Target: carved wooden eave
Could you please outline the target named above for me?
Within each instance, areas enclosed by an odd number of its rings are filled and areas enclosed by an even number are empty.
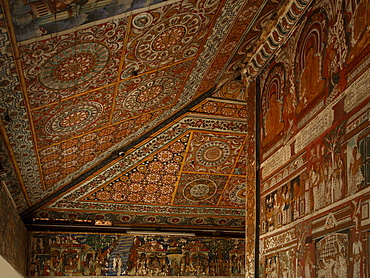
[[[287,40],[292,32],[300,21],[305,12],[313,1],[311,0],[290,0],[285,3],[271,20],[266,24],[265,28],[256,44],[254,49],[250,53],[246,55],[241,68],[241,73],[246,84],[249,85],[250,81],[254,79],[261,71],[271,58],[277,53],[280,48]]]

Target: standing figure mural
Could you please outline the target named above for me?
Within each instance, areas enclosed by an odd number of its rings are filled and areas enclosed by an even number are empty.
[[[370,31],[369,27],[370,23],[370,2],[367,0],[346,0],[345,3],[347,12],[345,18],[346,24],[345,24],[348,33],[349,43],[350,50],[347,57],[347,64],[351,64],[354,60],[368,45],[370,37]]]
[[[262,134],[262,147],[267,147],[277,140],[281,134],[284,129],[283,114],[283,93],[285,86],[285,72],[284,67],[280,64],[276,64],[273,68],[267,78],[264,86],[262,100],[262,108],[263,118],[262,127],[263,125]]]
[[[366,184],[365,179],[365,170],[364,172],[365,166],[366,154],[366,150],[364,142],[366,141],[366,137],[356,135],[348,141],[347,148],[347,178],[348,176],[347,185],[348,185],[347,190],[347,194],[350,195],[356,193],[360,189]]]
[[[352,155],[349,162],[349,166],[348,185],[348,193],[351,194],[355,193],[361,185],[364,180],[364,177],[361,170],[362,164],[362,159],[361,154],[358,150],[357,146],[356,146],[352,148]]]
[[[308,19],[301,35],[298,45],[296,60],[296,79],[298,84],[297,88],[298,104],[295,112],[300,115],[309,108],[312,103],[322,95],[326,86],[327,67],[324,63],[325,59],[325,46],[327,22],[327,18],[321,11],[317,11]]]
[[[359,278],[364,276],[361,276],[361,270],[362,258],[363,254],[362,253],[363,251],[362,242],[361,242],[359,233],[357,232],[355,235],[355,239],[352,245],[353,263],[353,278]]]

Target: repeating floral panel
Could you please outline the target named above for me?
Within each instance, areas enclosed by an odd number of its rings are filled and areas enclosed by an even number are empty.
[[[246,119],[247,113],[247,106],[244,104],[231,103],[222,101],[207,100],[199,107],[193,110],[196,112],[203,113],[210,115],[214,115],[228,117]]]
[[[141,114],[150,112],[154,110],[163,108],[167,106],[173,106],[179,98],[181,94],[187,74],[191,67],[193,61],[187,61],[162,70],[140,76],[121,82],[118,89],[118,93],[115,102],[115,109],[113,115],[113,122],[118,122]]]
[[[106,126],[109,122],[109,118],[114,90],[114,86],[110,86],[110,87],[100,90],[75,98],[70,99],[35,110],[32,113],[36,138],[38,146],[38,148],[43,148],[48,146],[80,135],[84,133],[88,133],[92,131]]]
[[[179,175],[185,152],[190,135],[187,134],[160,151],[146,159],[130,170],[111,182],[105,185],[93,193],[81,199],[85,201],[119,202],[141,204],[156,204],[167,205],[171,203],[172,198]]]
[[[171,64],[186,60],[195,58],[200,51],[207,33],[212,26],[220,1],[207,1],[203,0],[194,2],[188,1],[184,1],[165,6],[148,12],[144,12],[133,16],[127,49],[125,56],[126,63],[121,78],[124,79],[130,76],[132,72],[143,73]]]
[[[183,173],[180,180],[175,197],[174,204],[179,205],[213,206],[216,206],[219,198],[226,184],[228,177],[226,176],[206,174],[197,174]]]
[[[157,117],[160,111],[157,112],[146,114],[136,118],[111,126],[102,129],[85,135],[67,140],[58,144],[47,147],[39,151],[39,155],[43,178],[45,187],[49,187],[60,181],[67,176],[72,174],[77,171],[86,164],[91,162],[123,139],[124,138],[144,126],[148,120]]]
[[[221,206],[225,206],[237,208],[245,208],[246,202],[246,178],[244,177],[238,177],[232,176],[228,182],[227,186],[224,191],[221,197],[220,201],[218,205]]]
[[[192,129],[201,130],[216,130],[220,132],[224,132],[240,134],[244,136],[247,126],[245,122],[232,120],[220,119],[216,120],[207,118],[193,117],[185,117],[175,124],[161,132],[161,134],[144,143],[132,152],[103,170],[103,171],[59,199],[50,205],[51,207],[68,208],[76,206],[77,204],[71,201],[84,196],[87,192],[91,192],[104,184],[113,177],[118,177],[124,172],[130,170],[133,165],[133,161],[141,161],[142,159],[146,159],[149,153],[155,153],[159,151],[163,145],[170,143],[173,139],[184,135],[187,131]],[[121,132],[127,136],[138,127],[133,125],[136,122],[131,120],[121,124],[124,126],[128,123],[130,123],[125,131]],[[147,119],[147,115],[144,115],[135,119],[141,124],[143,120]],[[154,117],[158,114],[154,113]],[[122,126],[120,124],[116,126]]]
[[[183,170],[187,172],[201,172],[210,173],[229,174],[233,169],[235,162],[238,157],[245,135],[208,133],[198,132],[194,132],[191,144],[188,151],[188,155]]]
[[[119,66],[123,45],[126,29],[127,19],[123,18],[104,24],[98,25],[55,37],[46,40],[35,42],[25,45],[19,47],[25,80],[31,108],[40,107],[83,92],[105,86],[116,81],[117,77],[117,69]]]

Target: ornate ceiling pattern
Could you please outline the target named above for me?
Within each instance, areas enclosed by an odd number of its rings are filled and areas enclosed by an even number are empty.
[[[234,79],[240,74],[240,65],[253,44],[258,40],[266,23],[281,6],[280,0],[253,1],[249,2],[240,0],[200,1],[187,0],[149,1],[145,5],[138,1],[94,1],[66,3],[43,0],[41,4],[53,8],[43,13],[33,0],[26,4],[17,0],[2,1],[0,32],[2,38],[0,51],[1,73],[1,137],[0,160],[6,174],[4,178],[20,212],[26,217],[54,218],[109,219],[115,223],[153,225],[227,227],[243,229],[246,178],[247,98],[243,82]]]

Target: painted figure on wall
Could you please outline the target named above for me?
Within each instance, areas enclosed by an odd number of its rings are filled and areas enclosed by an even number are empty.
[[[297,100],[294,87],[291,87],[284,97],[283,118],[285,131],[284,132],[285,140],[289,140],[290,137],[295,133],[297,128],[296,117]],[[294,79],[290,75],[290,80]]]
[[[278,276],[278,270],[277,257],[275,256],[273,257],[267,258],[266,262],[265,273],[265,277],[268,278],[277,278]]]
[[[349,167],[348,188],[348,193],[351,194],[355,193],[359,188],[362,184],[364,180],[364,177],[361,170],[362,164],[362,159],[361,154],[358,150],[357,146],[354,146],[352,150],[352,155],[349,162]]]
[[[265,203],[266,221],[265,228],[266,226],[266,231],[273,231],[275,227],[276,223],[275,224],[276,214],[276,202],[277,196],[276,198],[277,193],[276,191],[266,196]]]
[[[279,276],[277,277],[288,278],[293,278],[294,276],[294,268],[295,270],[294,263],[294,257],[295,250],[293,249],[289,249],[291,250],[282,251],[278,254],[280,255],[278,256],[280,261],[279,266]]]
[[[332,190],[332,196],[334,203],[342,198],[343,190],[343,181],[342,177],[344,168],[343,162],[341,158],[340,153],[336,153],[335,155],[333,169],[331,180],[333,185]]]
[[[325,205],[326,199],[324,198],[325,194],[325,182],[326,184],[325,175],[325,168],[323,164],[319,162],[318,162],[312,167],[314,167],[310,173],[311,177],[311,185],[313,192],[313,196],[314,210],[317,210],[321,208]]]
[[[310,172],[311,178],[311,183],[313,194],[313,200],[314,204],[313,209],[316,210],[320,209],[327,205],[331,204],[331,184],[328,178],[329,176],[329,166],[327,162],[317,162],[314,167],[316,167]]]
[[[362,277],[361,274],[361,269],[362,261],[363,253],[362,255],[363,250],[362,246],[362,242],[361,242],[359,233],[357,232],[355,235],[355,239],[352,245],[353,263],[353,278],[358,278]]]
[[[29,270],[30,277],[41,276],[102,276],[119,277],[124,275],[133,276],[145,276],[149,277],[160,276],[231,276],[243,276],[245,272],[245,241],[241,239],[196,238],[165,237],[121,235],[101,234],[75,234],[71,235],[46,233],[46,234],[31,236],[32,242],[30,246],[32,252]],[[40,245],[34,244],[43,238],[50,241],[50,248],[49,253],[36,253],[41,250]],[[131,264],[132,268],[128,271],[126,266],[132,259]],[[132,251],[136,256],[129,256]]]
[[[347,57],[347,64],[350,64],[361,52],[364,48],[368,46],[370,39],[370,31],[369,27],[370,23],[370,2],[367,0],[348,0],[345,5],[347,10],[346,19],[347,23],[346,25],[348,33],[349,39],[350,50]]]
[[[122,0],[60,0],[56,1],[40,0],[31,0],[27,1],[11,0],[13,18],[18,40],[22,41],[45,35],[63,31],[89,23],[116,15],[153,4],[154,1]],[[163,1],[159,0],[157,3]]]
[[[321,138],[318,138],[312,145],[307,148],[309,163],[308,182],[308,186],[311,193],[310,204],[311,202],[311,211],[320,209],[333,203],[339,200],[343,197],[344,187],[343,179],[344,169],[343,159],[342,158],[344,151],[342,147],[342,143],[345,132],[345,122],[344,122],[336,128],[331,130]]]
[[[297,51],[297,67],[296,71],[298,86],[298,103],[296,113],[299,115],[318,97],[322,94],[326,86],[324,67],[323,61],[325,61],[325,53],[324,42],[326,38],[325,31],[327,27],[327,17],[321,12],[315,12],[308,20],[304,28],[298,43],[299,47]]]
[[[292,220],[292,204],[291,206],[292,200],[292,195],[291,188],[290,184],[284,184],[282,188],[282,192],[281,194],[283,206],[282,211],[282,224],[284,225],[290,223]]]
[[[302,187],[300,184],[300,176],[298,176],[291,181],[293,189],[294,195],[293,202],[294,206],[293,215],[294,220],[295,220],[304,215],[304,193],[305,189],[303,185]]]
[[[315,46],[310,46],[304,58],[305,65],[304,65],[302,73],[300,79],[301,80],[299,88],[300,94],[299,92],[299,97],[300,101],[297,107],[297,113],[300,114],[304,107],[306,107],[318,94],[322,92],[325,86],[325,80],[321,76],[321,72],[322,72],[320,68],[321,62],[322,57],[320,52],[313,47]]]
[[[348,253],[348,234],[344,233],[335,233],[326,236],[320,240],[316,244],[316,261],[317,267],[316,269],[317,277],[322,278],[328,278],[347,277]]]
[[[118,277],[121,276],[122,270],[122,263],[123,263],[121,258],[119,254],[117,254],[115,258],[113,260],[113,268],[117,271],[117,275]]]
[[[277,139],[277,137],[282,134],[280,133],[284,130],[283,113],[282,95],[284,88],[284,84],[285,72],[283,67],[281,64],[277,64],[272,68],[270,73],[266,80],[263,92],[264,92],[263,99],[262,107],[263,130],[262,145],[263,147],[267,146]]]

